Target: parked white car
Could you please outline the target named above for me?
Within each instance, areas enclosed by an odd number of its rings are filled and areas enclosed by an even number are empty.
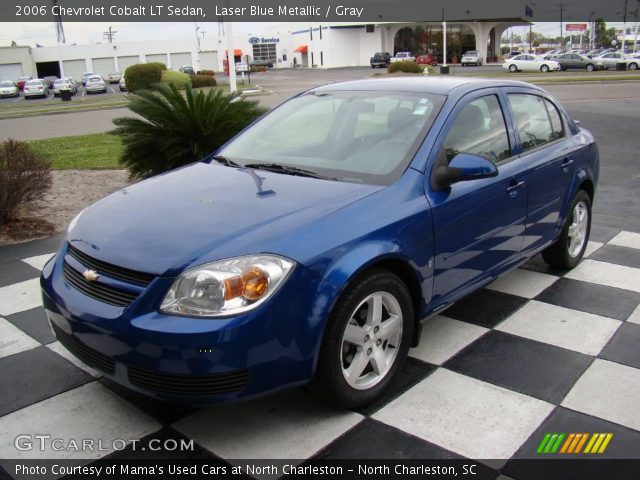
[[[126,83],[125,82],[125,77],[126,76],[122,75],[119,81],[119,88],[121,92],[127,91]]]
[[[67,77],[56,80],[53,85],[53,92],[56,97],[60,95],[62,90],[69,90],[71,93],[71,95],[75,95],[78,89],[77,85],[73,79],[69,77]]]
[[[535,71],[546,72],[558,70],[560,69],[560,64],[553,60],[548,60],[529,54],[522,54],[506,60],[503,64],[503,68],[513,73],[520,71]]]
[[[461,61],[461,66],[471,65],[480,66],[482,65],[482,58],[478,51],[468,51],[463,54]]]
[[[394,63],[400,61],[414,61],[416,60],[414,56],[409,52],[397,52],[395,56],[396,57],[391,57],[390,62],[390,63]]]
[[[24,92],[25,99],[33,97],[38,97],[47,98],[49,89],[46,87],[41,79],[33,79],[26,82],[23,90]]]
[[[4,81],[0,82],[0,97],[10,96],[17,97],[19,96],[19,89],[14,81]]]

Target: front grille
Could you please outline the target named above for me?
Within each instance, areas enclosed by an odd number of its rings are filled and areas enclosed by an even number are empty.
[[[107,356],[93,349],[82,342],[75,337],[66,333],[52,321],[52,325],[57,338],[60,342],[63,345],[73,354],[88,365],[96,368],[108,374],[115,375],[115,362]]]
[[[201,396],[227,394],[242,390],[248,381],[249,375],[248,370],[243,370],[216,374],[192,376],[193,375],[163,374],[129,366],[128,371],[129,382],[134,385],[147,389],[162,393],[195,396]]]
[[[68,247],[68,254],[87,267],[110,277],[124,282],[137,284],[142,286],[146,286],[154,279],[154,275],[149,274],[128,269],[114,265],[95,259],[91,257],[69,244]]]
[[[88,296],[108,304],[122,307],[126,307],[137,298],[138,293],[121,290],[95,281],[91,282],[86,281],[81,273],[74,269],[65,261],[63,265],[63,274],[66,281],[78,290]]]

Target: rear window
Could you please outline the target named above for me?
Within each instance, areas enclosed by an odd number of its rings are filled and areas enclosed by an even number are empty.
[[[42,82],[34,80],[30,81],[29,81],[25,84],[28,86],[41,86],[42,84]]]
[[[89,77],[88,81],[101,81],[102,79],[101,77],[97,76],[91,76],[93,77]]]
[[[0,82],[0,86],[3,87],[9,87],[14,86],[14,83],[11,81],[2,81],[4,82]]]

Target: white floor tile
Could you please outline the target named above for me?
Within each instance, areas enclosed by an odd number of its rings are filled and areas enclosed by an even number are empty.
[[[5,319],[0,318],[0,358],[5,357],[40,346],[40,343],[28,335],[23,332]]]
[[[518,296],[528,298],[533,298],[555,282],[559,278],[552,275],[521,269],[517,269],[513,271],[489,284],[487,288],[493,290]]]
[[[429,363],[439,365],[445,362],[466,346],[474,341],[488,331],[486,328],[463,322],[440,315],[438,315],[424,322],[420,343],[418,347],[411,349],[409,355]]]
[[[172,426],[214,453],[226,459],[285,459],[298,460],[307,458],[315,453],[362,420],[362,416],[353,412],[334,409],[323,403],[316,402],[309,393],[298,390],[292,390],[253,401],[205,409],[179,421]]]
[[[160,424],[95,381],[22,409],[0,418],[0,458],[25,459],[96,459],[113,452],[114,439],[138,439],[160,429]],[[49,434],[52,438],[60,438],[66,446],[71,439],[80,442],[84,439],[93,439],[96,449],[87,451],[64,450],[54,451],[50,447],[42,451],[38,448],[24,451],[15,449],[14,440],[18,435],[34,435],[37,434]],[[96,446],[99,440],[109,451],[99,451]],[[39,445],[35,440],[33,445]]]
[[[640,324],[640,305],[638,305],[634,311],[627,320],[629,322],[637,324]]]
[[[36,278],[0,288],[0,315],[6,316],[41,306],[42,302],[39,280]]]
[[[512,456],[549,414],[553,408],[551,404],[474,379],[441,368],[375,414],[374,418],[423,439],[470,458],[506,459]]]
[[[46,254],[27,258],[21,260],[24,262],[39,270],[42,270],[44,266],[55,254],[55,253]]]
[[[617,320],[541,302],[530,301],[496,327],[497,330],[594,356],[598,355],[602,349],[611,338],[622,323]]]
[[[565,407],[629,427],[640,431],[640,370],[635,368],[604,360],[596,359],[593,363],[581,377],[562,403]]]
[[[585,259],[575,268],[564,276],[567,278],[584,281],[633,291],[640,292],[640,269],[631,267],[593,260],[589,259]]]
[[[626,247],[640,249],[640,233],[636,233],[632,232],[623,231],[618,233],[615,237],[608,242],[609,244]]]
[[[585,258],[589,257],[592,254],[604,245],[603,243],[593,241],[589,241],[585,250],[584,257]]]
[[[75,356],[68,351],[61,343],[57,341],[50,344],[46,345],[47,348],[58,354],[79,368],[92,376],[96,378],[102,377],[103,374],[92,368],[81,361]]]

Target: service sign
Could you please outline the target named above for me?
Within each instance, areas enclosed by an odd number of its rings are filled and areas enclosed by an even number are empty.
[[[567,23],[565,29],[568,32],[579,32],[586,31],[587,29],[587,24],[585,23]]]

